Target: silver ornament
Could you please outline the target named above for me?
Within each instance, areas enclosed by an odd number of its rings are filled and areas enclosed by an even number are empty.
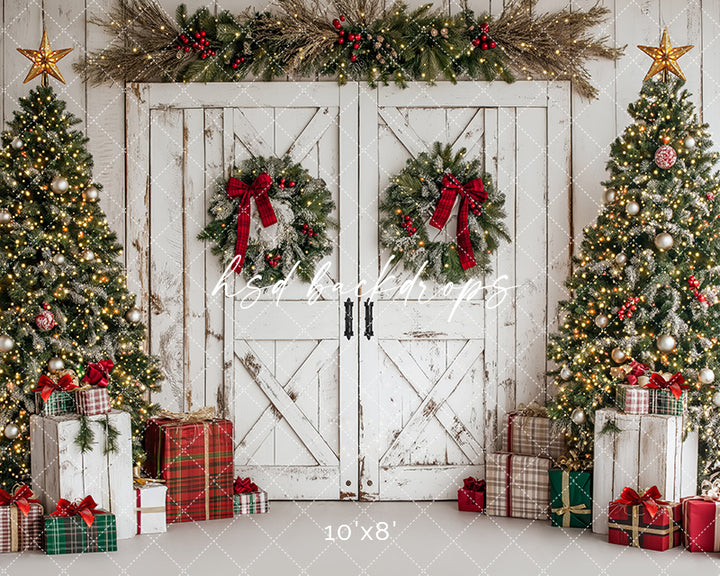
[[[10,439],[14,439],[18,436],[20,431],[18,426],[13,422],[9,422],[4,429],[4,434],[6,438]]]
[[[571,414],[571,419],[576,425],[580,425],[584,424],[586,420],[586,416],[584,410],[578,407],[573,410]]]
[[[596,326],[602,329],[606,328],[609,324],[609,320],[607,316],[600,314],[595,317],[595,322]]]
[[[655,246],[660,250],[668,250],[672,247],[674,242],[673,238],[670,234],[666,232],[661,233],[657,234],[654,240]]]
[[[627,256],[623,253],[618,253],[615,258],[615,262],[619,265],[624,265],[627,261]]]
[[[617,192],[613,189],[607,189],[604,193],[604,200],[606,204],[610,204],[614,203],[617,199]]]
[[[699,371],[698,380],[703,384],[710,384],[714,382],[715,375],[713,371],[709,368],[705,368]]]
[[[691,136],[687,136],[685,139],[684,144],[685,148],[689,149],[693,149],[695,147],[696,143],[695,139]]]
[[[57,265],[62,265],[64,264],[66,260],[65,256],[61,253],[58,253],[53,256],[53,262]]]
[[[14,346],[14,342],[12,338],[7,334],[5,333],[0,335],[0,353],[6,353],[10,351]]]
[[[15,150],[19,150],[23,147],[24,143],[22,139],[18,136],[15,136],[11,142],[11,147]]]
[[[99,191],[95,186],[91,186],[86,189],[82,192],[83,199],[87,202],[93,202],[99,199]]]
[[[626,353],[621,349],[616,347],[611,352],[611,358],[617,363],[621,363],[625,361],[627,357]]]
[[[52,357],[48,362],[48,370],[52,372],[56,372],[61,370],[65,367],[64,362],[61,358],[57,357]]]
[[[633,201],[631,201],[626,204],[625,209],[627,214],[631,216],[633,216],[637,215],[640,211],[640,206],[637,202]]]
[[[94,252],[90,250],[85,250],[82,255],[83,259],[89,262],[94,260],[95,256]]]
[[[133,307],[128,310],[125,315],[125,319],[129,322],[135,324],[141,321],[142,317],[141,311],[138,309]]]
[[[572,372],[569,367],[565,366],[564,365],[560,371],[560,378],[564,380],[567,380],[571,378],[572,374]]]
[[[712,401],[714,405],[720,407],[720,391],[716,392],[715,392],[712,398]]]
[[[0,209],[0,224],[8,224],[11,220],[12,217],[10,212],[4,209]]]
[[[656,341],[656,345],[659,351],[664,352],[671,352],[675,348],[676,344],[676,340],[670,335],[659,335]]]
[[[57,175],[59,176],[55,176],[51,182],[51,187],[54,192],[62,193],[68,190],[69,184],[67,180],[63,176]]]

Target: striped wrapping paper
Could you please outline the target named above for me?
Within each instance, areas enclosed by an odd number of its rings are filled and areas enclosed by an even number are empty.
[[[235,515],[254,514],[259,514],[269,512],[269,503],[266,491],[259,489],[258,491],[245,493],[235,494],[234,497],[233,510]]]
[[[45,516],[45,553],[50,554],[60,554],[117,551],[117,538],[115,516],[108,512],[96,509],[94,521],[89,528],[81,516]]]
[[[43,401],[40,393],[35,393],[36,409],[37,413],[44,416],[56,416],[76,412],[75,391],[54,391],[49,397],[47,402]]]
[[[0,507],[0,553],[30,550],[37,550],[41,548],[43,530],[44,526],[42,505],[38,503],[30,503],[30,509],[26,517],[15,504]]]
[[[616,387],[616,403],[618,410],[627,414],[647,414],[650,410],[650,390],[636,385],[628,385],[618,384]]]
[[[106,388],[94,386],[88,388],[80,389],[75,392],[76,396],[77,412],[82,415],[91,416],[109,413],[111,410],[110,399]]]
[[[545,416],[526,416],[516,412],[510,412],[507,419],[507,426],[503,428],[503,434],[501,450],[518,454],[549,457],[556,460],[565,453],[565,438],[562,432],[555,433],[552,429],[551,420]]]
[[[145,468],[149,476],[165,480],[167,488],[167,523],[206,520],[233,517],[233,455],[232,422],[224,419],[214,419],[198,422],[186,422],[168,419],[150,419],[145,432],[145,446],[147,453]]]
[[[550,506],[550,486],[548,472],[552,464],[551,458],[504,453],[488,453],[486,461],[486,514],[491,515],[545,520],[549,518]]]

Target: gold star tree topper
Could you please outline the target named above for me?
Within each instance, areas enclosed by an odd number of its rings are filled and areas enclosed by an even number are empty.
[[[662,36],[660,47],[643,46],[639,44],[638,48],[653,58],[653,62],[649,70],[644,79],[646,81],[660,72],[663,74],[663,81],[667,81],[667,71],[671,72],[683,80],[687,80],[686,79],[678,64],[678,59],[694,47],[692,45],[677,47],[673,48],[670,42],[668,31],[666,27]]]
[[[39,50],[33,50],[17,48],[17,50],[33,62],[33,64],[24,81],[25,84],[42,73],[42,85],[47,87],[48,78],[48,74],[65,84],[63,76],[57,66],[57,62],[71,52],[73,48],[57,50],[51,50],[46,30],[43,30],[43,35]]]

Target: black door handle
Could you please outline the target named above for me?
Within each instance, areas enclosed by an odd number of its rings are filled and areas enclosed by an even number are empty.
[[[365,336],[369,341],[374,334],[373,329],[373,309],[374,303],[368,298],[365,303]]]
[[[344,302],[345,308],[345,326],[344,335],[349,341],[353,335],[353,330],[352,326],[353,320],[353,301],[349,298]]]

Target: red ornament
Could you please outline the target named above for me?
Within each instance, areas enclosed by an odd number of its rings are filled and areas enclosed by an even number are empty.
[[[38,328],[43,331],[48,331],[53,329],[57,325],[53,313],[48,310],[44,310],[35,317],[35,322]]]
[[[657,166],[663,169],[668,169],[673,167],[677,159],[677,152],[670,146],[666,144],[658,148],[655,154],[654,159]]]

